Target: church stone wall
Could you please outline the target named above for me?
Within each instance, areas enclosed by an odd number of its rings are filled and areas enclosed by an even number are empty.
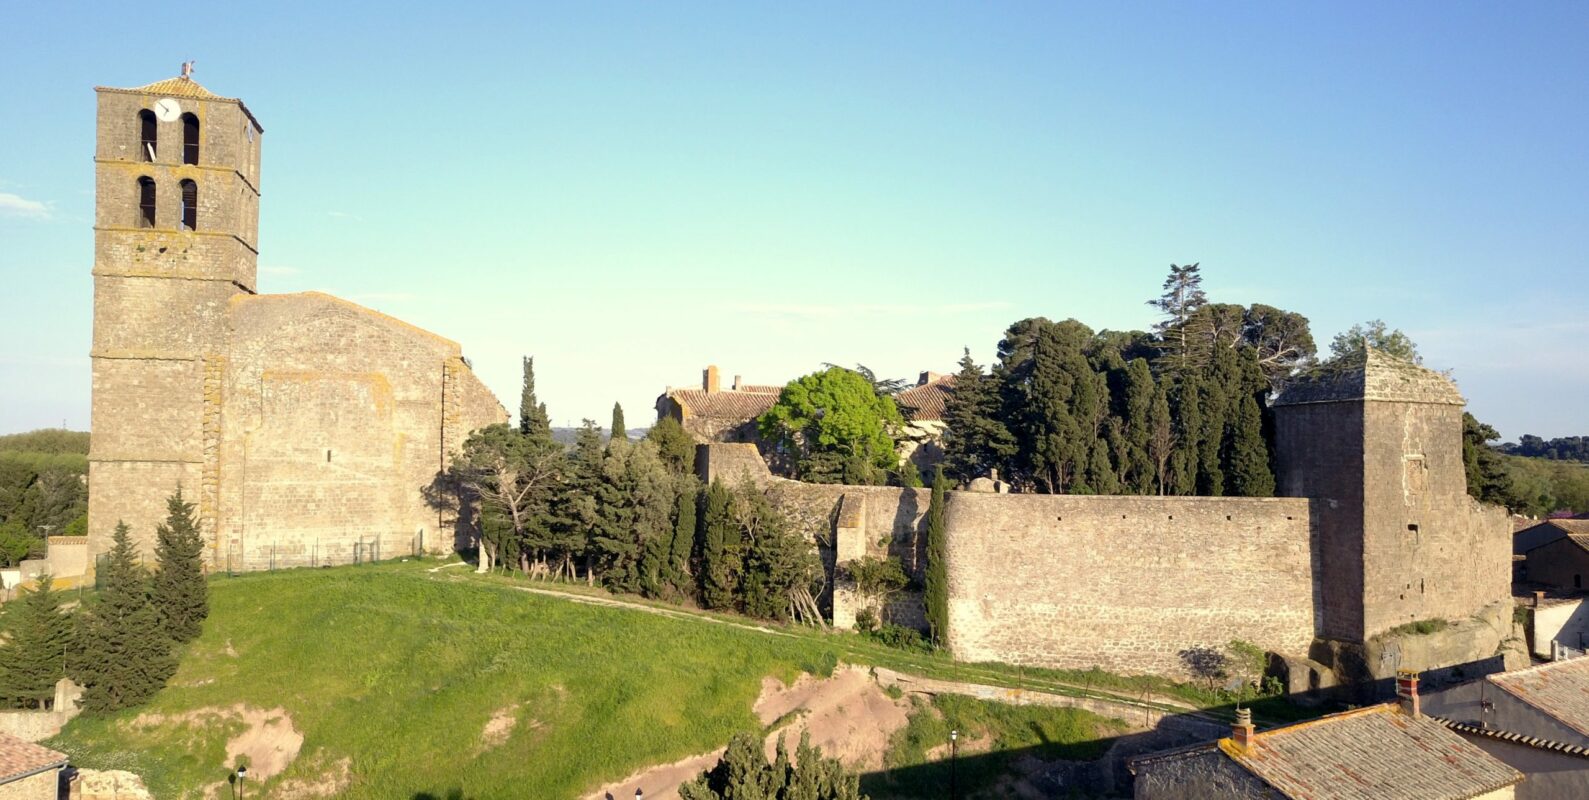
[[[359,557],[406,555],[421,541],[428,550],[452,547],[451,508],[432,501],[448,452],[463,440],[443,441],[449,415],[455,427],[468,430],[507,420],[505,412],[467,369],[450,369],[455,386],[446,392],[444,373],[460,358],[457,344],[372,311],[327,296],[310,294],[239,298],[234,305],[224,393],[223,434],[219,457],[220,491],[215,560],[246,568],[347,561]],[[460,406],[450,409],[442,398],[449,393]]]
[[[953,492],[946,509],[949,604],[948,645],[957,659],[972,661],[995,661],[1063,668],[1099,667],[1123,673],[1185,674],[1181,652],[1201,647],[1220,648],[1238,638],[1277,652],[1304,653],[1317,630],[1313,574],[1314,548],[1307,499],[1005,495]]]

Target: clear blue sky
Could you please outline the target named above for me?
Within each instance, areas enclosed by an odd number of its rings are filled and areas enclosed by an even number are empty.
[[[1589,434],[1589,11],[1585,3],[1056,4],[801,3],[484,5],[450,2],[419,7],[201,3],[146,12],[116,5],[119,23],[76,3],[20,3],[7,7],[0,82],[0,431],[88,423],[95,85],[135,86],[172,76],[187,58],[209,90],[243,99],[264,125],[261,290],[327,290],[455,338],[510,409],[517,404],[518,355],[535,355],[542,397],[560,425],[589,415],[604,424],[615,399],[642,425],[662,387],[695,382],[707,362],[757,383],[779,382],[831,360],[897,376],[952,368],[964,345],[985,363],[1006,324],[1024,316],[1075,317],[1097,328],[1144,328],[1168,264],[1201,261],[1214,301],[1272,304],[1308,315],[1321,345],[1352,323],[1380,317],[1412,334],[1432,366],[1452,369],[1474,412],[1509,436]]]

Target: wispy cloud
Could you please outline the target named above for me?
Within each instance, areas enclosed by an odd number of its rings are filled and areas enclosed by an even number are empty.
[[[0,192],[0,215],[18,217],[29,219],[48,219],[53,214],[48,203],[27,199],[14,193]]]
[[[276,276],[295,276],[301,274],[302,270],[296,267],[277,265],[259,266],[259,272],[264,274]]]
[[[890,316],[901,317],[946,316],[996,311],[1010,308],[1014,304],[1007,302],[980,302],[976,303],[936,304],[742,304],[733,306],[732,310],[740,313],[810,319],[826,319],[855,316]]]

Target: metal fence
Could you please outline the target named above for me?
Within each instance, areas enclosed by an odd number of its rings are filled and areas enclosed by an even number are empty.
[[[288,547],[273,543],[246,548],[235,542],[230,543],[217,556],[216,570],[232,575],[242,572],[368,564],[385,559],[418,556],[424,552],[423,532],[417,532],[411,536],[398,535],[341,537]]]

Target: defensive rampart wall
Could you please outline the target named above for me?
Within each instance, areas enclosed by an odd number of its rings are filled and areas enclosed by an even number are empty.
[[[1315,544],[1310,529],[1310,502],[1305,499],[1004,495],[952,492],[946,508],[949,601],[948,644],[957,659],[1067,668],[1099,667],[1122,673],[1184,674],[1201,649],[1217,650],[1237,638],[1276,652],[1305,652],[1316,632]]]

